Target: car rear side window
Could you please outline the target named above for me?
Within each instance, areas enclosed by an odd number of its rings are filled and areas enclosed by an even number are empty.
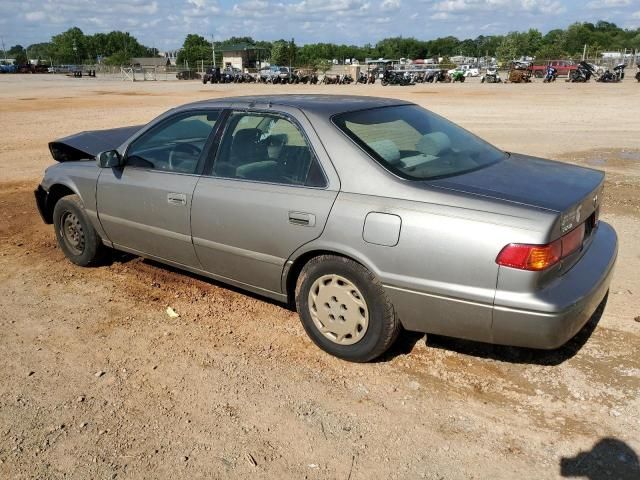
[[[222,139],[213,170],[214,175],[220,177],[302,186],[322,187],[327,185],[318,161],[305,136],[295,124],[282,116],[265,113],[242,113],[232,113],[229,118],[227,127]]]
[[[127,152],[126,164],[129,166],[192,174],[196,172],[200,155],[215,125],[219,115],[219,111],[211,111],[209,112],[193,112],[177,115],[166,120],[141,136],[132,143]]]
[[[390,106],[345,113],[333,117],[333,123],[388,170],[404,178],[412,180],[427,180],[460,174],[487,166],[505,158],[506,154],[467,131],[443,118],[415,105]]]

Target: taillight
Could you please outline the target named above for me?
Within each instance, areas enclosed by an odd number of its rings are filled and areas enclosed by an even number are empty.
[[[554,242],[544,245],[516,244],[510,244],[504,247],[496,259],[496,263],[502,266],[532,271],[540,271],[548,268],[554,265],[562,259],[575,252],[581,247],[585,232],[585,224],[581,225]]]
[[[579,226],[565,235],[560,239],[562,243],[562,254],[561,259],[573,253],[579,249],[582,245],[583,240],[585,235],[585,225],[584,223]]]
[[[559,261],[561,256],[562,250],[560,241],[556,241],[546,245],[510,244],[504,247],[498,256],[496,261],[499,265],[526,270],[530,270],[537,271],[546,269]]]

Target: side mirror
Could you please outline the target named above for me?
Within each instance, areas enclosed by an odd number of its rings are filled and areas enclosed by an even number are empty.
[[[117,150],[111,150],[102,152],[96,155],[97,165],[101,168],[107,168],[120,167],[124,165],[123,158]]]

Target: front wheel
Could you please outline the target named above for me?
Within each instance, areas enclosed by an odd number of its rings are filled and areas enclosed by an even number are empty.
[[[304,328],[306,332],[314,343],[326,352],[343,359],[355,362],[367,362],[383,354],[395,341],[400,331],[400,322],[396,316],[395,311],[380,282],[370,271],[360,264],[348,258],[330,255],[323,255],[314,258],[305,265],[297,281],[295,298],[297,310]]]
[[[53,215],[53,223],[58,244],[65,255],[72,263],[81,266],[90,266],[99,263],[104,257],[106,249],[86,214],[79,196],[71,195],[62,198],[55,204]]]
[[[387,86],[389,83],[386,79],[382,79],[381,81],[381,85],[383,86]]]

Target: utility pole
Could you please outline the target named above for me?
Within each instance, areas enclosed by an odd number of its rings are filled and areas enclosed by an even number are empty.
[[[214,68],[216,68],[215,49],[214,40],[214,36],[215,35],[211,34],[212,56],[213,66]]]
[[[3,54],[5,62],[6,64],[7,59],[5,46],[3,37],[1,35],[0,38],[2,45]]]

